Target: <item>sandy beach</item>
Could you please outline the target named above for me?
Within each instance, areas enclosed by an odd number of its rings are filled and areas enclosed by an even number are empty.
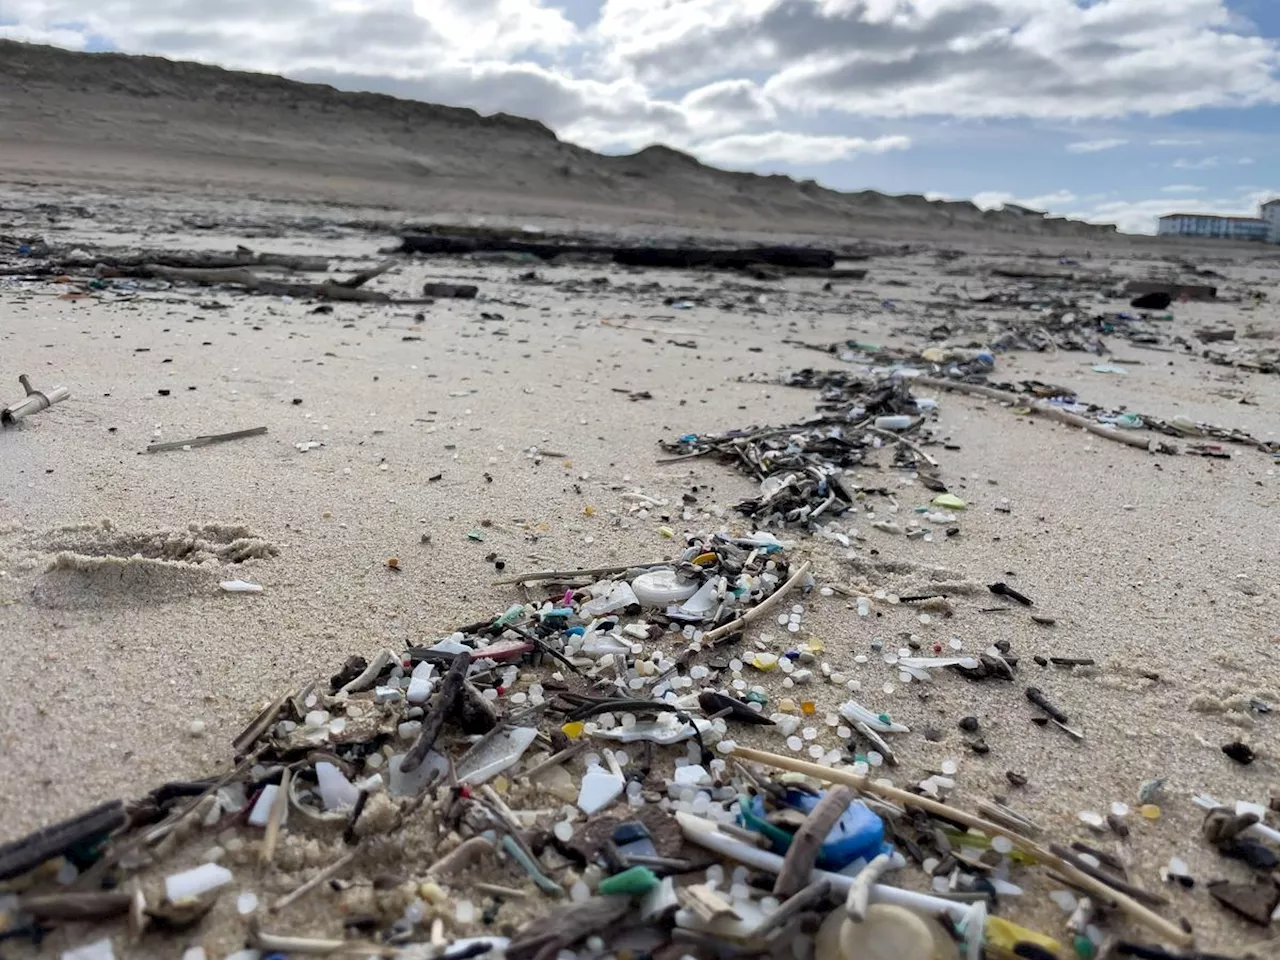
[[[1088,403],[1242,429],[1265,443],[1280,440],[1280,377],[1206,362],[1192,331],[1217,324],[1240,331],[1228,350],[1265,346],[1280,334],[1275,261],[1243,248],[886,226],[881,220],[848,231],[791,222],[777,238],[879,245],[864,280],[754,279],[744,274],[404,257],[367,288],[410,299],[427,280],[477,284],[480,296],[414,307],[310,301],[179,283],[0,278],[0,403],[17,401],[19,373],[39,387],[66,384],[72,398],[0,434],[0,628],[5,696],[0,704],[0,841],[9,841],[98,803],[229,771],[232,739],[269,700],[336,671],[347,657],[429,643],[525,599],[496,580],[495,554],[507,573],[642,562],[674,556],[688,534],[751,528],[732,508],[758,485],[714,458],[661,464],[660,440],[810,417],[816,393],[775,382],[796,368],[840,369],[841,361],[799,345],[851,340],[919,349],[930,327],[956,316],[936,304],[961,284],[968,296],[1017,285],[990,268],[1075,258],[1077,272],[1127,280],[1166,275],[1183,256],[1222,275],[1216,301],[1175,303],[1166,329],[1194,349],[1143,350],[1115,337],[1105,358],[1068,350],[998,353],[993,381],[1060,384]],[[858,509],[831,522],[851,545],[803,530],[776,531],[835,595],[806,595],[802,637],[820,640],[832,671],[862,680],[862,701],[909,725],[894,782],[913,782],[955,760],[959,797],[1002,796],[1057,838],[1092,838],[1079,813],[1138,805],[1143,782],[1164,780],[1158,821],[1130,815],[1128,840],[1091,835],[1097,845],[1121,851],[1134,882],[1167,898],[1164,916],[1189,919],[1204,950],[1272,956],[1276,944],[1195,889],[1161,883],[1161,869],[1178,856],[1196,879],[1245,881],[1251,874],[1204,843],[1194,794],[1267,803],[1276,785],[1274,706],[1280,703],[1280,596],[1274,571],[1280,464],[1265,451],[1231,444],[1229,459],[1148,454],[972,396],[917,389],[938,401],[934,454],[950,491],[966,501],[957,536],[913,539],[880,530]],[[6,167],[0,235],[41,236],[65,249],[254,251],[325,256],[342,276],[379,262],[398,222],[509,223],[623,236],[773,239],[734,220],[731,235],[710,221],[657,226],[663,215],[585,204],[551,216],[550,201],[514,207],[508,195],[438,207],[432,193],[368,203],[358,174],[276,190],[273,178],[227,161],[217,182],[162,157],[169,179],[150,191],[133,177],[77,168],[74,154],[48,146],[4,149],[60,161]],[[871,644],[894,650],[911,639],[980,650],[1006,640],[1020,659],[1018,682],[902,684]],[[1030,597],[1051,627],[976,595],[956,599],[953,615],[924,618],[908,604],[877,603],[873,617],[859,617],[852,597],[867,590],[908,591],[937,566],[979,585],[1003,580]],[[194,933],[149,936],[119,956],[172,956],[196,942],[220,958],[243,945],[244,920],[224,901]],[[1066,917],[1046,898],[1053,881],[1029,874],[1023,897],[1001,900],[1004,915],[1059,937]],[[884,452],[857,479],[892,490],[903,519],[933,497]],[[1031,723],[1024,686],[1042,686],[1086,736],[1082,742]],[[264,426],[265,435],[189,450],[144,454],[147,444]],[[290,930],[341,935],[323,896],[288,917]],[[94,939],[96,927],[63,926],[44,942],[46,954]],[[821,719],[848,695],[820,677],[807,690]],[[990,753],[973,754],[956,722],[977,716]],[[1258,755],[1248,767],[1230,760],[1220,746],[1242,738]],[[1089,669],[1040,668],[1034,656],[1094,659]],[[782,738],[767,730],[737,740],[781,752]],[[220,592],[230,578],[261,584],[260,595]],[[1019,310],[993,306],[985,312],[994,332]],[[772,699],[785,695],[778,674],[757,675]],[[195,864],[212,839],[194,842],[176,863]],[[260,895],[286,890],[288,878],[261,878]],[[498,924],[512,928],[531,907],[519,903]],[[1012,789],[1005,771],[1025,774],[1027,786]],[[840,746],[825,724],[819,742]]]

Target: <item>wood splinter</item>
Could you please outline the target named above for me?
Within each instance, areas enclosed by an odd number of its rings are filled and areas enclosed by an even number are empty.
[[[773,895],[779,899],[788,899],[804,888],[814,869],[821,847],[831,830],[856,798],[856,793],[852,787],[845,785],[837,785],[830,788],[813,808],[792,838],[773,888]]]

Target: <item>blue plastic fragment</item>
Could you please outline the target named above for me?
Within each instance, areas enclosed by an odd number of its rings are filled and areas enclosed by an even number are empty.
[[[884,842],[884,822],[860,800],[855,800],[833,827],[819,851],[816,864],[820,869],[837,871],[860,859],[869,861],[879,854],[892,852],[892,847]],[[763,833],[771,840],[775,853],[784,854],[790,844],[790,835],[768,823],[762,797],[756,796],[750,800],[748,811],[740,817],[744,825]],[[789,789],[786,794],[786,804],[806,814],[812,810],[824,794],[815,795],[807,792]]]

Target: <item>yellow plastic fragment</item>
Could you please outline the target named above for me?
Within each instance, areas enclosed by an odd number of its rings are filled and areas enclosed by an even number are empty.
[[[956,510],[962,510],[967,508],[967,502],[951,493],[940,493],[932,501],[933,506]]]
[[[778,659],[777,655],[769,653],[756,653],[749,662],[755,668],[762,671],[772,671],[777,665]]]
[[[659,534],[664,538],[671,539],[675,537],[675,532],[670,526],[660,526],[658,529]]]
[[[561,729],[564,734],[572,740],[578,740],[582,735],[586,725],[580,721],[572,721],[563,725]]]
[[[808,715],[813,715],[816,711],[816,704],[812,701],[802,701],[800,706],[803,714]]]
[[[987,956],[1014,958],[1021,955],[1014,952],[1019,944],[1032,944],[1064,960],[1070,955],[1063,945],[1050,937],[1020,926],[1000,917],[988,916],[985,927],[985,941],[984,945]]]
[[[1145,819],[1153,821],[1160,819],[1162,815],[1162,810],[1158,805],[1152,804],[1146,804],[1140,807],[1140,813]]]
[[[697,556],[691,561],[694,565],[701,566],[706,566],[711,565],[717,562],[718,558],[716,554],[712,552],[708,552]]]
[[[782,698],[779,702],[778,707],[781,712],[786,713],[793,713],[796,709],[796,702],[790,698]]]
[[[588,517],[592,517],[596,515],[596,510],[594,506],[588,504],[583,507],[583,514]]]

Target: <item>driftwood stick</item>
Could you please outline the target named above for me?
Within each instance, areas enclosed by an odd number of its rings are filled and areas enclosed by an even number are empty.
[[[805,887],[814,869],[821,847],[829,833],[856,797],[854,789],[846,785],[832,786],[813,808],[792,838],[772,891],[776,898],[785,900],[793,896]]]
[[[986,386],[928,377],[916,377],[913,382],[922,385],[981,397],[1008,404],[1024,404],[1036,415],[1082,429],[1106,439],[1150,452],[1177,453],[1177,447],[1157,440],[1148,439],[1106,426],[1053,406],[1042,400],[1034,400]]]
[[[1194,936],[1146,907],[1130,896],[1089,875],[1040,844],[1014,831],[950,805],[919,796],[898,788],[878,783],[868,777],[859,776],[848,770],[831,768],[792,757],[738,746],[733,753],[738,758],[804,774],[824,782],[844,784],[865,792],[909,806],[915,806],[929,813],[981,830],[991,836],[1005,836],[1017,847],[1058,872],[1066,879],[1101,899],[1115,902],[1119,908],[1133,919],[1169,942],[1189,948],[1194,942]]]
[[[1124,894],[1149,906],[1156,907],[1165,905],[1169,902],[1165,897],[1138,887],[1120,878],[1109,875],[1090,864],[1073,851],[1056,843],[1052,843],[1049,850],[1082,872],[1101,882],[1114,891]]]
[[[704,648],[727,636],[742,631],[753,622],[767,614],[797,586],[801,583],[810,570],[811,562],[806,560],[793,575],[770,595],[738,619],[704,634],[702,644]]]
[[[122,915],[128,912],[133,900],[132,893],[120,891],[109,892],[67,893],[21,897],[18,910],[38,920],[77,921],[99,921]]]
[[[830,880],[823,879],[811,883],[790,897],[761,925],[755,930],[755,936],[760,937],[784,926],[793,918],[811,908],[815,908],[830,895],[832,887]]]
[[[146,448],[146,453],[154,453],[186,448],[194,448],[267,434],[268,429],[265,425],[259,427],[213,435],[204,435],[187,440],[171,441],[149,444]]]
[[[394,260],[386,260],[372,268],[360,272],[345,280],[333,282],[338,286],[350,289],[357,289],[373,279],[386,273],[398,263]]]
[[[39,830],[23,838],[0,847],[0,881],[11,879],[27,872],[76,845],[111,832],[124,825],[127,819],[123,803],[115,799],[58,824]]]
[[[624,572],[631,569],[640,569],[668,565],[673,561],[659,560],[649,562],[605,567],[560,571],[548,571],[532,572],[492,581],[493,585],[506,585],[591,576],[602,576]]]
[[[418,736],[401,761],[401,771],[410,772],[420,765],[438,737],[446,719],[454,713],[471,660],[468,651],[456,655],[442,682],[430,711],[424,719]]]
[[[149,263],[146,268],[152,276],[173,281],[203,284],[229,284],[241,286],[252,291],[274,296],[288,296],[302,299],[315,298],[372,303],[392,303],[392,298],[388,294],[347,287],[338,282],[328,282],[319,284],[297,283],[266,279],[245,268],[216,268],[210,269],[166,267]]]

